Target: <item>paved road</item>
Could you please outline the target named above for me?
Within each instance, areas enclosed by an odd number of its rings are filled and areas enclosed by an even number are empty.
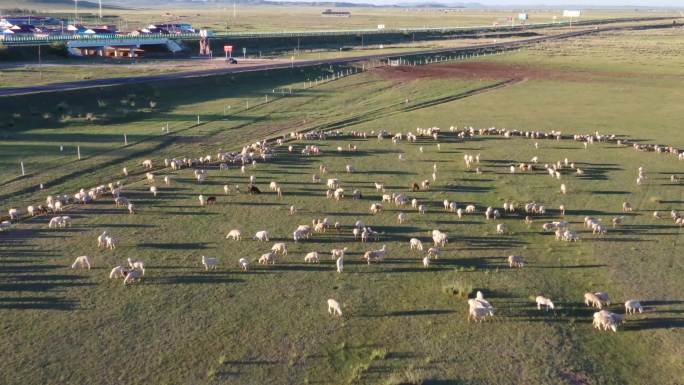
[[[10,87],[0,89],[0,97],[6,97],[36,93],[44,93],[132,84],[184,79],[227,74],[232,73],[254,72],[277,69],[310,67],[324,65],[337,65],[374,60],[382,60],[392,58],[446,53],[453,54],[458,54],[489,49],[504,49],[522,46],[544,41],[565,39],[598,32],[634,28],[632,27],[604,27],[600,29],[586,29],[570,32],[499,43],[475,45],[466,47],[435,49],[401,53],[368,55],[343,58],[297,61],[289,63],[279,62],[219,68],[146,76],[124,77],[67,82],[36,86],[22,87]],[[660,28],[663,24],[652,25]]]

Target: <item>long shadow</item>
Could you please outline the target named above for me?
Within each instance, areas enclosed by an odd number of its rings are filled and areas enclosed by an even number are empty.
[[[649,318],[637,320],[630,320],[623,325],[624,330],[631,330],[638,331],[643,330],[684,328],[684,318],[680,317],[674,317],[670,318],[664,317],[660,317],[658,318]]]
[[[184,275],[173,276],[156,279],[150,284],[166,285],[177,284],[212,284],[239,283],[245,281],[229,278],[227,274],[207,273],[200,273],[202,274]],[[145,284],[149,284],[147,281]]]
[[[191,250],[206,249],[210,247],[207,243],[199,242],[193,243],[142,243],[135,245],[138,247],[147,248],[170,249]]]
[[[416,316],[427,316],[449,314],[453,314],[457,312],[455,310],[441,309],[424,309],[420,310],[410,310],[390,311],[385,313],[369,314],[362,314],[358,317],[372,318],[393,317]]]
[[[5,297],[0,299],[0,309],[11,309],[26,310],[30,309],[49,310],[60,310],[62,311],[73,310],[77,308],[78,302],[56,297]]]

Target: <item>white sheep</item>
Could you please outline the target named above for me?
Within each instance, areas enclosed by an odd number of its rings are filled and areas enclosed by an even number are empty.
[[[462,218],[464,211],[462,208],[459,208],[456,210],[457,216],[460,220],[461,218],[462,220]]]
[[[340,273],[344,272],[343,271],[344,263],[344,259],[342,255],[341,257],[337,258],[336,263],[337,272]]]
[[[110,271],[109,279],[110,278],[111,279],[121,277],[121,278],[125,278],[127,271],[125,267],[120,265],[115,267]]]
[[[561,194],[563,194],[563,195],[567,194],[567,188],[565,184],[561,184],[560,189]]]
[[[48,226],[50,228],[57,227],[61,227],[62,216],[57,216],[52,218],[51,219]]]
[[[87,268],[89,271],[91,268],[91,262],[89,257],[84,255],[85,256],[80,256],[76,258],[74,262],[71,266],[72,269],[79,268]]]
[[[385,257],[387,253],[387,250],[386,245],[383,245],[381,249],[377,250],[368,251],[364,254],[364,258],[370,266],[371,261],[375,261],[377,262],[382,261]]]
[[[106,249],[107,248],[113,250],[116,248],[116,239],[108,235],[104,237]]]
[[[206,271],[207,270],[211,269],[215,270],[218,266],[219,262],[218,258],[212,257],[207,257],[203,255],[201,258],[201,262],[204,266]]]
[[[135,214],[135,207],[133,203],[129,203],[127,207],[127,208],[129,212],[129,214]]]
[[[522,256],[510,255],[508,258],[509,267],[511,268],[515,267],[522,268],[524,265],[523,258]]]
[[[428,268],[430,264],[430,256],[427,256],[422,259],[422,263],[425,268]]]
[[[269,235],[268,231],[264,230],[262,230],[256,232],[254,237],[253,238],[254,240],[263,241],[269,241]]]
[[[418,213],[422,215],[426,213],[426,207],[423,205],[419,205],[418,208]]]
[[[335,300],[333,299],[329,299],[327,300],[328,308],[328,313],[334,315],[336,314],[341,317],[342,316],[341,307],[339,303]]]
[[[312,252],[310,252],[305,255],[304,260],[307,263],[318,263],[321,261],[320,260],[318,252],[314,251]]]
[[[272,252],[267,252],[269,253],[262,254],[259,259],[258,262],[260,264],[275,264],[276,260],[276,254]]]
[[[441,251],[438,247],[430,247],[428,250],[428,256],[430,257],[439,258],[439,255]]]
[[[135,261],[130,258],[126,258],[130,268],[134,270],[139,271],[144,275],[145,275],[145,264],[143,261],[139,260],[135,260]]]
[[[280,242],[279,243],[275,243],[271,249],[271,251],[277,254],[286,255],[288,254],[287,247],[286,243]]]
[[[240,267],[241,267],[243,271],[247,271],[249,267],[249,261],[245,258],[240,258],[238,262]]]
[[[142,166],[146,169],[151,169],[153,168],[153,164],[151,159],[147,159],[142,162]]]
[[[548,312],[549,309],[553,310],[554,308],[554,304],[551,299],[543,296],[537,296],[535,299],[537,306],[538,310],[540,310],[543,305]]]
[[[337,258],[340,258],[345,256],[345,254],[348,250],[347,246],[343,248],[339,248],[333,249],[331,251],[331,259],[334,260]]]
[[[377,203],[373,203],[370,207],[369,211],[373,214],[377,214],[382,212],[383,211],[383,207],[381,204]]]
[[[10,208],[8,212],[10,217],[10,220],[17,220],[19,215],[19,210],[15,208]]]
[[[643,313],[643,308],[639,301],[637,300],[629,300],[624,303],[626,314],[634,314],[638,311],[639,313]]]
[[[419,239],[415,238],[411,238],[410,241],[410,250],[414,250],[423,251],[423,245],[421,241]]]
[[[401,224],[405,223],[407,219],[407,215],[405,213],[401,212],[397,215],[397,221],[400,225]]]
[[[584,301],[586,306],[597,307],[595,308],[602,309],[602,303],[600,299],[594,293],[588,292],[584,294]]]
[[[242,239],[241,232],[239,229],[233,229],[226,235],[226,239],[230,239],[238,241]]]
[[[151,186],[149,189],[150,191],[153,195],[155,198],[157,195],[158,191],[156,186]]]
[[[136,281],[141,281],[144,274],[137,270],[133,269],[126,272],[126,275],[124,281],[124,285],[135,282]]]
[[[476,209],[476,206],[471,204],[472,205],[467,205],[465,211],[467,214],[471,214],[475,213]]]
[[[505,234],[507,231],[507,227],[505,224],[501,223],[499,224],[497,224],[496,231],[497,234]]]
[[[204,206],[206,203],[206,199],[201,193],[198,197],[198,198],[200,205],[200,206]]]

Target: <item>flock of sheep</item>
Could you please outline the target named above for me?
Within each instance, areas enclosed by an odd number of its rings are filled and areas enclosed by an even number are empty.
[[[370,134],[380,140],[390,139],[395,144],[401,141],[416,142],[419,136],[433,138],[438,147],[440,137],[447,134],[438,128],[417,128],[416,133],[363,132],[295,133],[272,142],[265,140],[245,146],[240,152],[228,152],[196,158],[164,159],[164,167],[173,170],[192,168],[196,182],[202,184],[209,176],[207,169],[216,168],[223,170],[233,167],[246,173],[246,166],[269,161],[276,155],[275,147],[284,146],[285,141],[292,140],[286,151],[293,153],[297,150],[295,142],[309,140],[324,140],[330,136],[340,139],[346,136],[367,138]],[[44,204],[27,206],[27,216],[54,214],[48,225],[49,229],[71,226],[72,218],[61,214],[68,204],[86,204],[110,195],[115,206],[124,208],[131,214],[136,214],[136,207],[124,194],[124,184],[119,181],[87,189],[81,189],[73,195],[48,196]],[[583,142],[586,147],[595,142],[613,142],[619,146],[631,146],[638,151],[652,151],[676,156],[680,160],[684,160],[684,151],[670,146],[646,145],[628,142],[611,135],[591,134],[568,137],[559,132],[522,131],[492,128],[482,129],[450,127],[449,134],[466,141],[469,137],[491,135],[553,140],[570,139]],[[407,210],[409,206],[419,215],[426,215],[426,205],[402,192],[388,193],[383,182],[375,181],[373,186],[383,199],[370,205],[369,211],[373,216],[383,213],[386,205],[393,205],[401,210]],[[611,304],[608,294],[601,292],[587,292],[584,296],[585,305],[599,309],[593,316],[593,324],[597,329],[617,331],[618,325],[624,322],[624,315],[610,312],[602,308]],[[583,175],[584,171],[566,158],[543,166],[538,164],[539,159],[536,155],[528,162],[510,166],[510,173],[524,173],[544,169],[553,179],[560,180],[565,175]],[[545,215],[547,207],[534,201],[521,204],[506,201],[501,208],[487,207],[483,212],[486,220],[495,222],[504,215],[523,215],[526,223],[531,224],[535,216]],[[325,218],[314,218],[310,224],[301,224],[292,233],[293,243],[306,242],[317,234],[332,230],[341,230],[341,224]],[[127,263],[112,268],[109,277],[123,279],[124,285],[142,281],[145,274],[145,262],[128,258]],[[494,315],[495,309],[478,290],[475,298],[469,299],[468,319],[480,322]],[[567,221],[560,220],[542,223],[543,232],[553,232],[558,241],[577,242],[580,238]],[[418,261],[428,269],[432,260],[438,258],[450,238],[446,232],[436,229],[431,232],[432,244],[423,258]],[[349,196],[340,178],[327,178],[325,198],[337,200],[362,198],[362,192],[355,188]],[[255,260],[264,266],[276,264],[278,258],[288,255],[287,243],[279,241]],[[358,219],[351,228],[352,236],[362,242],[380,239],[380,234]],[[464,215],[475,215],[479,209],[473,204],[466,204],[461,207],[455,201],[443,200],[444,212],[453,212],[461,219]],[[142,163],[150,193],[156,196],[160,191],[152,159],[146,159]],[[363,260],[368,264],[382,262],[390,253],[386,245],[363,253]],[[429,190],[438,177],[437,164],[433,164],[430,177],[407,186],[411,191]],[[602,235],[607,233],[609,227],[596,218],[586,217],[583,224],[595,234]],[[343,274],[347,247],[330,250],[337,273]],[[112,235],[105,231],[97,237],[97,248],[115,249],[117,241]],[[466,168],[481,174],[480,154],[463,156]],[[9,230],[14,222],[20,219],[20,211],[13,207],[9,212],[9,218],[0,223],[0,230]],[[73,260],[72,268],[90,269],[93,263],[92,258],[83,254]],[[538,309],[554,310],[554,304],[551,298],[539,295],[534,299]],[[318,145],[307,144],[301,147],[301,156],[308,157],[319,155],[322,151]],[[206,270],[219,268],[220,261],[217,257],[201,256],[201,263]],[[638,300],[630,299],[624,303],[626,314],[644,311]],[[328,313],[342,316],[341,304],[336,299],[327,299]],[[510,268],[524,268],[524,257],[517,255],[510,255],[507,260]],[[417,238],[410,238],[408,246],[411,251],[425,252],[423,242]],[[321,164],[318,173],[311,177],[312,183],[322,183],[322,179],[328,172],[328,165]],[[251,237],[257,242],[269,242],[270,234],[268,230],[259,230]],[[320,263],[321,255],[316,251],[311,251],[304,256],[305,263]],[[215,204],[218,197],[198,195],[199,206]],[[250,194],[260,194],[261,190],[256,186],[254,177],[250,176],[246,191]],[[241,229],[232,229],[225,238],[240,242],[243,238]],[[272,181],[268,189],[282,198],[284,191],[276,181]],[[241,270],[251,269],[251,260],[243,257],[237,262]],[[409,221],[409,214],[402,211],[397,214],[397,223],[401,225]],[[674,210],[670,214],[677,225],[684,226],[682,215]],[[507,234],[509,228],[503,223],[496,223],[496,234]],[[648,177],[641,167],[637,177],[637,185],[644,184]],[[240,186],[223,185],[223,193],[240,192]],[[621,226],[624,216],[612,218],[612,227]],[[563,182],[558,191],[564,195],[571,189]],[[633,209],[629,202],[623,202],[622,212],[629,212]],[[344,170],[347,174],[357,172],[354,166],[346,165]],[[562,218],[565,214],[566,207],[561,204],[557,210]],[[166,186],[171,184],[170,176],[160,178]],[[357,151],[356,145],[348,144],[347,151]],[[289,212],[292,216],[297,212],[297,207],[291,206]],[[678,176],[672,175],[671,182],[679,183]],[[399,161],[406,161],[406,155],[400,154]],[[122,173],[127,177],[130,170],[123,168]],[[660,219],[660,213],[654,212],[653,216]],[[539,149],[539,142],[535,140],[534,147]],[[345,150],[341,147],[337,147],[338,153]]]

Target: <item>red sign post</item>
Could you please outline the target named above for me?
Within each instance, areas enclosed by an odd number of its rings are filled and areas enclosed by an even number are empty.
[[[224,51],[226,55],[226,59],[228,59],[229,55],[229,53],[231,58],[232,58],[232,54],[233,46],[231,45],[224,45]]]

